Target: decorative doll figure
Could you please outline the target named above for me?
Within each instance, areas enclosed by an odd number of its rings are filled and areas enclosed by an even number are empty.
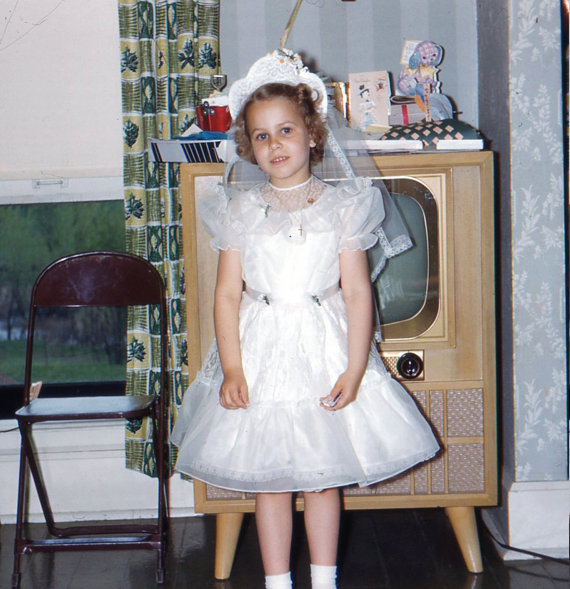
[[[409,59],[408,64],[400,74],[398,82],[398,89],[405,95],[410,96],[414,96],[418,85],[429,85],[429,91],[433,93],[438,90],[439,83],[437,79],[437,74],[438,70],[436,66],[441,63],[443,56],[443,51],[442,47],[431,41],[423,41],[418,43]]]

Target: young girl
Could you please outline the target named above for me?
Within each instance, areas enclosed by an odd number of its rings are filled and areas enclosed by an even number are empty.
[[[435,454],[439,444],[408,393],[389,374],[372,345],[372,295],[366,252],[377,240],[374,231],[383,219],[382,196],[369,180],[356,178],[333,187],[312,176],[311,167],[322,158],[327,137],[325,88],[319,77],[305,70],[297,55],[273,52],[254,64],[245,78],[235,83],[230,90],[230,108],[236,123],[236,141],[241,158],[256,163],[269,179],[248,190],[220,191],[217,200],[209,201],[201,214],[219,254],[214,313],[216,339],[203,366],[187,393],[171,438],[180,447],[176,469],[218,487],[256,493],[256,519],[267,588],[292,587],[289,562],[292,528],[292,493],[303,491],[313,587],[321,589],[335,587],[340,504],[339,487],[352,484],[368,485],[394,475]]]

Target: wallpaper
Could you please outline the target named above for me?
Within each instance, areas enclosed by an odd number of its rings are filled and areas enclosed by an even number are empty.
[[[402,67],[400,63],[404,39],[431,40],[443,46],[445,52],[439,74],[443,93],[451,97],[465,122],[477,126],[477,45],[475,0],[362,0],[343,2],[339,0],[304,0],[288,39],[287,45],[302,55],[312,69],[322,72],[336,81],[346,81],[349,72],[389,71],[397,79]],[[221,63],[230,83],[246,73],[253,60],[278,46],[296,0],[221,0]],[[256,24],[252,35],[252,23]]]
[[[512,0],[510,40],[511,186],[512,205],[513,341],[516,481],[562,480],[567,478],[567,434],[565,345],[564,209],[561,108],[560,6],[558,0]]]

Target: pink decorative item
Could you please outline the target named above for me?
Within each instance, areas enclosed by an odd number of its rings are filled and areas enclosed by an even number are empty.
[[[431,41],[423,41],[417,44],[413,52],[410,56],[405,68],[400,73],[397,85],[400,92],[404,95],[411,96],[415,96],[417,86],[422,86],[427,85],[430,93],[439,91],[439,83],[437,79],[437,67],[441,62],[443,58],[443,51],[442,47]]]

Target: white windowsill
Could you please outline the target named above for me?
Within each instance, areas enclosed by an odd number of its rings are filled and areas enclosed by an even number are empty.
[[[17,204],[30,204],[45,203],[119,200],[123,199],[123,180],[121,176],[73,177],[55,175],[50,177],[41,177],[34,179],[0,180],[0,205]]]

